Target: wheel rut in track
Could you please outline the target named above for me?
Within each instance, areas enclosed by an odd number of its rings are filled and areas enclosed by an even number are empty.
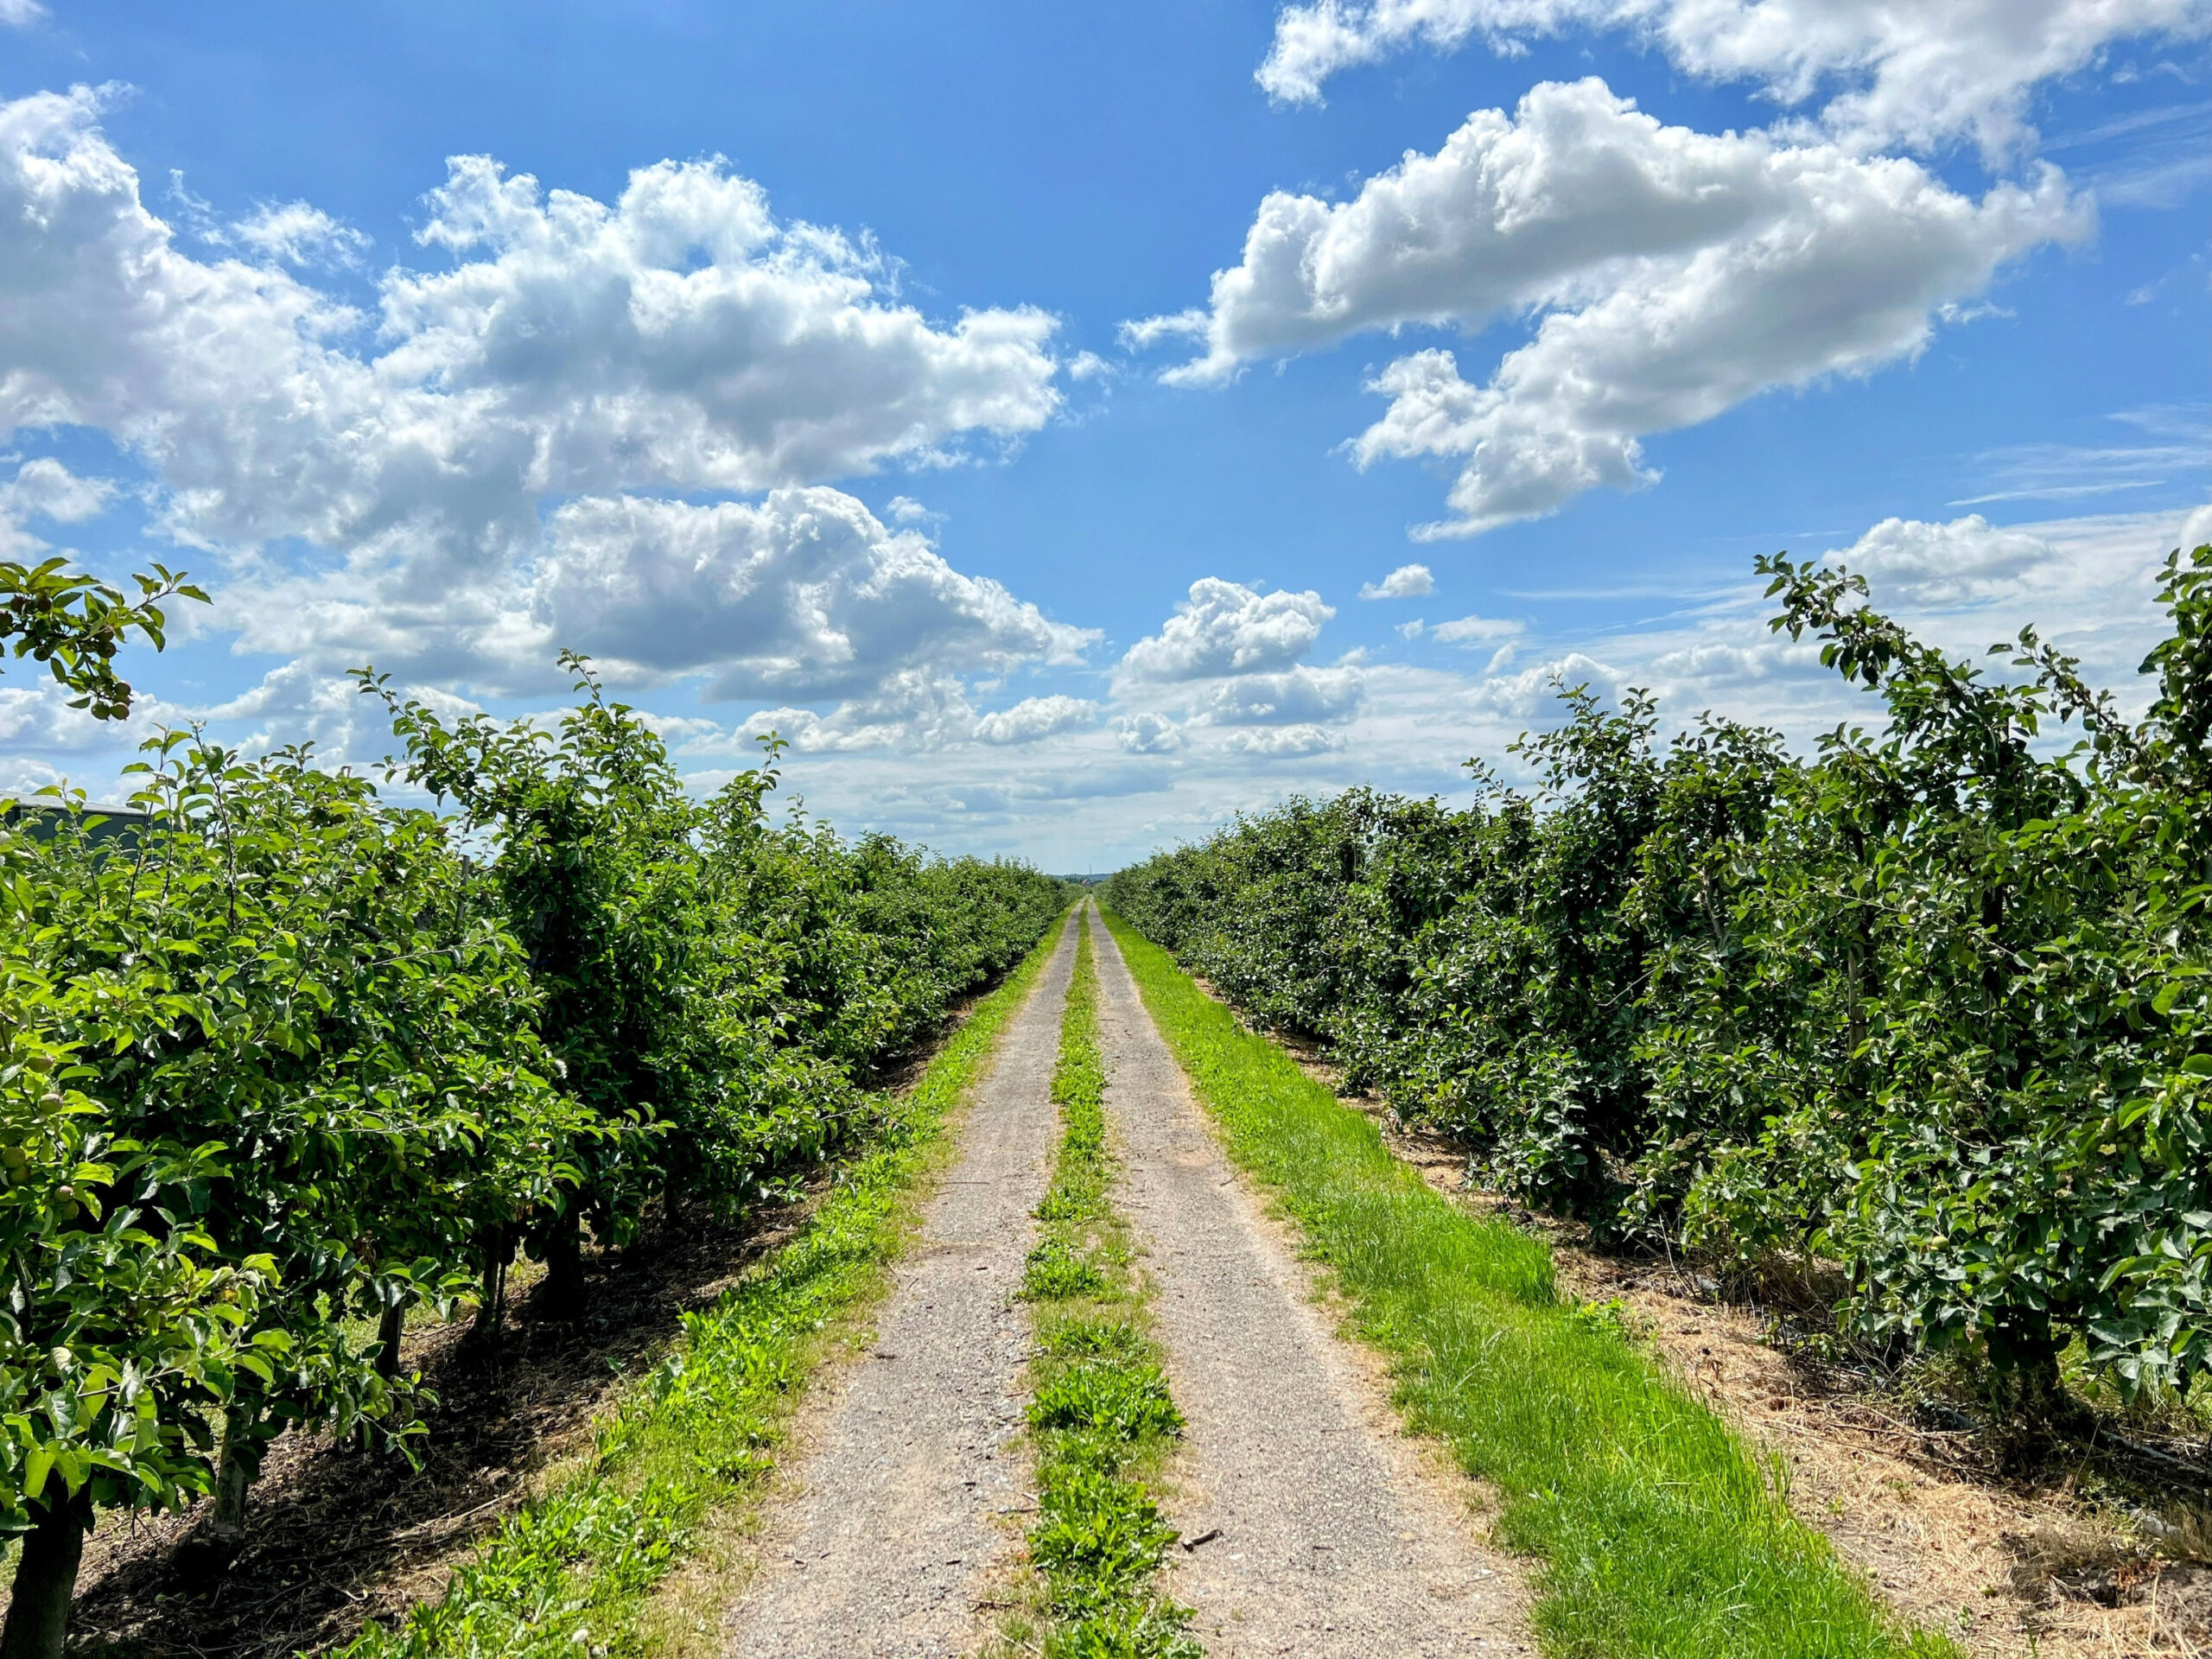
[[[775,1505],[763,1532],[755,1578],[727,1620],[731,1659],[948,1659],[973,1651],[987,1632],[974,1605],[995,1560],[1010,1551],[1013,1535],[998,1516],[1024,1500],[1025,1471],[1014,1443],[1022,1421],[1021,1367],[1030,1345],[1029,1319],[1014,1300],[1058,1128],[1049,1090],[1077,935],[1071,923],[963,1115],[954,1167],[924,1211],[920,1234],[899,1265],[868,1354],[845,1369],[836,1392],[821,1408],[796,1491]]]
[[[1170,1590],[1198,1612],[1194,1631],[1212,1659],[1295,1655],[1303,1659],[1440,1659],[1440,1656],[1534,1654],[1517,1570],[1475,1539],[1466,1484],[1403,1437],[1375,1367],[1334,1336],[1290,1247],[1229,1162],[1140,996],[1110,933],[1096,926],[1102,1044],[1108,1065],[1107,1109],[1125,1165],[1117,1197],[1145,1247],[1173,1396],[1188,1421],[1179,1497],[1169,1516],[1186,1540],[1215,1535],[1172,1562]]]

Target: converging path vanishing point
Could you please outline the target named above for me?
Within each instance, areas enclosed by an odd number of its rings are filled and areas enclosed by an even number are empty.
[[[1226,1160],[1094,909],[1109,1121],[1125,1167],[1116,1199],[1132,1220],[1150,1278],[1174,1397],[1189,1421],[1168,1503],[1171,1521],[1197,1548],[1173,1552],[1168,1589],[1198,1612],[1193,1632],[1213,1658],[1410,1659],[1532,1653],[1511,1569],[1474,1540],[1464,1483],[1433,1467],[1400,1433],[1370,1364],[1333,1336],[1281,1232]],[[1029,1320],[1015,1297],[1059,1128],[1049,1091],[1077,933],[1072,920],[960,1126],[961,1150],[882,1310],[874,1343],[826,1404],[795,1492],[770,1513],[753,1581],[728,1618],[731,1659],[967,1659],[990,1637],[985,1586],[1002,1584],[1020,1536],[1001,1516],[1034,1503],[1019,1440]]]

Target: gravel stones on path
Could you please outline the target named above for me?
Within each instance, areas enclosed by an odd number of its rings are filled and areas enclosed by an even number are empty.
[[[974,1605],[995,1560],[1012,1547],[1000,1513],[1022,1502],[1024,1470],[1014,1443],[1023,1421],[1020,1370],[1031,1341],[1027,1313],[1014,1300],[1058,1128],[1048,1094],[1077,934],[1071,925],[1023,1009],[1011,1021],[995,1064],[958,1128],[960,1153],[943,1186],[925,1209],[921,1233],[899,1266],[868,1355],[846,1369],[841,1390],[825,1407],[796,1494],[776,1507],[761,1541],[757,1576],[728,1618],[731,1659],[949,1659],[974,1651],[986,1632]]]
[[[1228,1161],[1140,997],[1110,934],[1097,927],[1102,1043],[1109,1068],[1107,1109],[1126,1166],[1118,1198],[1145,1247],[1173,1396],[1189,1421],[1171,1522],[1198,1548],[1173,1553],[1169,1590],[1198,1611],[1194,1632],[1211,1659],[1294,1655],[1303,1659],[1428,1659],[1440,1656],[1530,1654],[1517,1573],[1474,1539],[1465,1480],[1437,1468],[1400,1433],[1376,1369],[1334,1337],[1294,1255]]]

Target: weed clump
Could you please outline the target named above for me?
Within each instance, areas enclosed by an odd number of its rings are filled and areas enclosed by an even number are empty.
[[[1106,1280],[1097,1268],[1058,1239],[1048,1238],[1031,1251],[1026,1258],[1023,1283],[1019,1295],[1027,1301],[1052,1301],[1100,1295],[1106,1288]]]
[[[1031,1427],[1041,1430],[1079,1430],[1131,1443],[1179,1433],[1185,1421],[1170,1397],[1165,1376],[1155,1363],[1105,1363],[1077,1365],[1054,1376],[1039,1389],[1029,1411]]]

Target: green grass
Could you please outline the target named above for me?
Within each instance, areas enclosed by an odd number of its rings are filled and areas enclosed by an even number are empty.
[[[1274,1193],[1350,1303],[1352,1329],[1392,1361],[1397,1402],[1413,1429],[1446,1440],[1466,1473],[1490,1484],[1500,1499],[1499,1540],[1536,1558],[1535,1624],[1547,1651],[1563,1659],[1949,1659],[1957,1651],[1945,1637],[1904,1629],[1784,1503],[1785,1469],[1753,1455],[1712,1413],[1684,1393],[1610,1320],[1590,1318],[1555,1296],[1548,1248],[1503,1222],[1475,1216],[1436,1193],[1388,1151],[1374,1126],[1195,986],[1168,956],[1111,915],[1107,918],[1150,1012],[1224,1134],[1231,1155]]]
[[[1028,1560],[1042,1579],[1040,1619],[1011,1621],[1005,1633],[1015,1650],[1041,1650],[1047,1659],[1195,1659],[1200,1650],[1186,1632],[1191,1613],[1159,1594],[1154,1583],[1166,1552],[1178,1541],[1145,1480],[1167,1457],[1183,1426],[1147,1329],[1141,1288],[1132,1269],[1127,1227],[1110,1203],[1115,1166],[1105,1137],[1103,1068],[1096,1041],[1095,963],[1088,920],[1082,924],[1052,1090],[1064,1129],[1049,1190],[1036,1211],[1041,1237],[1028,1260],[1021,1294],[1033,1306],[1039,1346],[1027,1420],[1038,1459],[1039,1517],[1027,1535]]]
[[[944,1122],[988,1065],[999,1035],[1061,938],[1065,917],[1017,969],[978,1003],[908,1093],[890,1103],[868,1147],[842,1166],[800,1232],[703,1312],[684,1315],[683,1336],[660,1365],[630,1386],[597,1434],[593,1456],[504,1523],[456,1574],[440,1601],[416,1609],[398,1628],[370,1627],[346,1651],[346,1659],[551,1659],[639,1652],[645,1643],[640,1618],[651,1592],[689,1552],[709,1516],[758,1497],[798,1395],[838,1334],[872,1312],[888,1283],[886,1270],[911,1237],[916,1201],[938,1165]]]

